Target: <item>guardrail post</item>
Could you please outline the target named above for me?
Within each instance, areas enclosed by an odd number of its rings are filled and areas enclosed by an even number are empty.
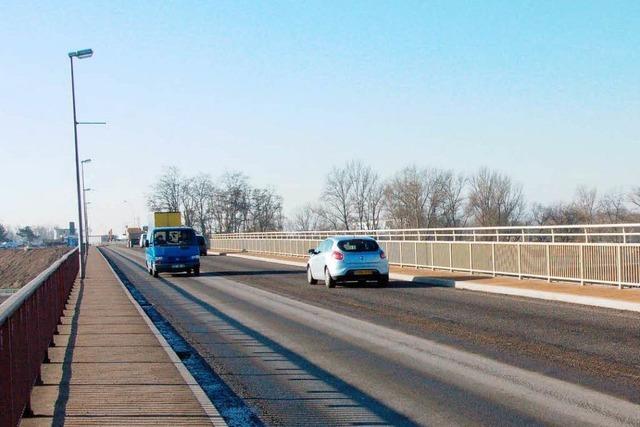
[[[616,248],[617,269],[618,289],[622,289],[622,282],[621,253],[621,249],[620,245],[617,245]]]
[[[546,254],[547,274],[547,281],[550,282],[551,282],[551,272],[550,267],[551,269],[550,256],[550,246],[548,243],[546,246]]]
[[[583,260],[584,256],[583,251],[584,253],[584,245],[580,244],[579,247],[579,257],[580,277],[580,284],[584,286],[584,262]]]
[[[433,250],[434,252],[434,246],[433,242],[432,242],[428,244],[430,244],[430,249],[431,267],[433,272],[435,270],[434,259],[434,255]]]
[[[470,272],[473,276],[473,256],[472,254],[473,250],[472,243],[469,243],[469,264]],[[475,241],[475,232],[474,234],[474,243]]]
[[[492,242],[491,244],[492,252],[492,274],[494,278],[496,276],[495,257],[495,243]]]
[[[517,247],[517,256],[518,274],[518,278],[521,279],[522,277],[521,258],[521,244],[516,243]]]
[[[450,271],[453,272],[452,254],[452,242],[449,242],[449,263]]]
[[[414,242],[414,247],[415,263],[416,269],[418,266],[418,243],[416,242]]]

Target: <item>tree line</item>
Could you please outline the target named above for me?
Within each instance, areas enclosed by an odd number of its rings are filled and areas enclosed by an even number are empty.
[[[538,203],[528,204],[523,193],[522,186],[507,175],[485,167],[467,175],[447,169],[408,166],[395,173],[391,178],[385,180],[371,167],[359,161],[352,161],[340,166],[333,167],[327,175],[321,195],[317,202],[304,204],[295,211],[288,222],[288,227],[294,230],[344,230],[390,228],[421,228],[477,226],[553,225],[640,222],[640,186],[628,193],[614,190],[602,195],[594,188],[578,187],[572,201],[545,205]]]
[[[185,177],[176,167],[171,167],[158,178],[147,197],[147,205],[151,211],[180,211],[185,225],[193,227],[203,234],[283,230],[284,221],[283,208],[283,198],[271,188],[256,188],[251,186],[247,176],[239,172],[226,173],[214,181],[208,174],[201,174]]]
[[[506,174],[484,167],[469,174],[464,174],[448,169],[407,166],[386,179],[370,166],[360,161],[351,161],[339,166],[335,166],[327,173],[319,200],[297,207],[287,219],[284,215],[283,198],[272,188],[256,188],[251,185],[247,176],[240,172],[227,172],[214,181],[209,175],[184,176],[177,168],[169,168],[156,181],[147,197],[147,205],[153,211],[182,211],[184,223],[205,234],[216,233],[292,230],[345,230],[391,228],[419,228],[485,226],[553,225],[640,222],[640,186],[627,193],[616,190],[601,194],[594,188],[578,187],[572,200],[550,204],[530,203],[526,200],[522,186]]]

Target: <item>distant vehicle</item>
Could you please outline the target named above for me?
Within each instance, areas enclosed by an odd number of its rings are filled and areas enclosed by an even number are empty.
[[[199,245],[200,251],[200,255],[202,256],[206,256],[207,254],[207,248],[206,239],[201,235],[197,235],[196,237]]]
[[[324,280],[326,287],[331,288],[335,287],[338,282],[344,282],[355,281],[363,283],[374,279],[381,287],[389,283],[389,270],[388,261],[384,252],[379,246],[375,239],[368,237],[338,236],[328,238],[322,242],[317,248],[308,250],[310,256],[307,265],[307,280],[309,284],[315,284],[319,280]]]
[[[145,252],[146,266],[149,273],[156,277],[162,272],[184,272],[198,276],[200,273],[200,248],[197,241],[195,231],[189,227],[155,227],[150,229],[148,235],[148,239],[145,244],[146,249]]]
[[[0,243],[0,248],[3,249],[14,249],[19,247],[19,244],[13,241],[8,241]]]
[[[140,241],[140,237],[142,234],[142,230],[138,227],[127,227],[126,229],[127,245],[130,249],[131,248],[138,246]]]
[[[147,235],[147,233],[142,233],[140,237],[139,246],[139,247],[143,248],[146,247]]]

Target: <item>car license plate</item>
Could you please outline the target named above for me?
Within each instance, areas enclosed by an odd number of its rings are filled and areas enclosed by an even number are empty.
[[[371,275],[374,273],[370,270],[359,270],[354,272],[355,275]]]
[[[185,264],[173,264],[171,267],[174,269],[183,268],[185,267]]]

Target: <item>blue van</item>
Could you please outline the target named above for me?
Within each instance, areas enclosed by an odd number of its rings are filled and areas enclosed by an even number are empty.
[[[200,275],[200,250],[195,231],[189,227],[159,227],[149,230],[147,241],[145,242],[146,262],[146,266],[149,273],[155,277],[162,272],[186,272],[188,276],[192,274],[196,276]]]

